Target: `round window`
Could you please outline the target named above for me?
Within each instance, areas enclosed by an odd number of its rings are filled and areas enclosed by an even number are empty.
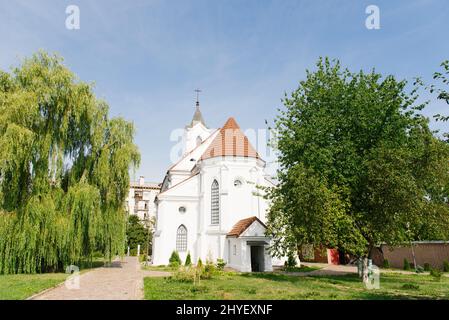
[[[186,207],[182,206],[179,208],[179,212],[182,214],[184,214],[186,211]]]
[[[234,186],[237,187],[241,187],[242,185],[242,181],[238,179],[237,178],[234,182]]]

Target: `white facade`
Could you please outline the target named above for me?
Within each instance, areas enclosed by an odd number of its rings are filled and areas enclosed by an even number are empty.
[[[270,242],[269,238],[265,237],[265,228],[263,224],[266,220],[267,204],[257,186],[267,186],[271,184],[264,172],[265,163],[252,151],[250,156],[246,156],[247,151],[251,146],[237,147],[226,142],[221,150],[210,152],[212,145],[220,141],[220,136],[223,130],[211,130],[206,127],[197,106],[194,121],[185,130],[185,152],[183,158],[169,169],[164,179],[161,190],[156,199],[156,228],[153,241],[153,265],[166,265],[172,252],[176,249],[184,262],[189,251],[195,264],[199,257],[204,261],[208,259],[214,260],[221,258],[226,261],[228,266],[240,271],[272,271],[271,259],[266,250]],[[230,235],[230,231],[241,221],[250,218],[255,220],[238,234]],[[238,138],[244,136],[232,118],[223,126],[238,133]],[[201,121],[195,121],[195,117],[201,117]],[[204,156],[209,152],[209,156]]]

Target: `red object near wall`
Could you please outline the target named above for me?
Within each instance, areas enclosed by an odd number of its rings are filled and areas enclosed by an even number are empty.
[[[336,249],[327,249],[328,263],[329,264],[338,265],[340,264],[339,251]]]

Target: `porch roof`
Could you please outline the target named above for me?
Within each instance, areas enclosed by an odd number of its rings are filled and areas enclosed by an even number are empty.
[[[247,218],[246,218],[239,221],[235,224],[231,230],[227,235],[227,236],[232,237],[239,237],[253,222],[258,221],[262,226],[266,228],[266,225],[259,219],[255,216]]]

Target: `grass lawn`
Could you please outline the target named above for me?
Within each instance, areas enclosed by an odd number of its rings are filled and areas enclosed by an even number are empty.
[[[163,265],[153,266],[154,265],[151,265],[147,266],[142,266],[143,271],[144,270],[155,271],[160,271],[173,272],[175,269],[171,267]]]
[[[0,300],[22,300],[27,298],[46,289],[53,287],[64,281],[70,275],[63,273],[45,273],[43,274],[34,274],[0,275]],[[94,268],[105,266],[104,259],[96,258],[91,262],[81,262],[80,267],[80,273],[82,274]]]
[[[449,278],[443,276],[440,281],[436,281],[432,276],[423,275],[381,274],[380,289],[376,290],[367,290],[357,275],[333,276],[297,276],[273,273],[247,274],[226,273],[209,280],[201,280],[200,284],[195,286],[191,283],[180,282],[169,278],[145,278],[144,286],[145,292],[145,299],[152,300],[171,300],[194,299],[216,300],[237,299],[292,299],[296,300],[309,299],[334,299],[449,299]]]
[[[284,271],[285,270],[279,270],[279,272],[295,273],[300,272],[309,272],[322,269],[321,267],[311,266],[307,266],[303,265],[300,267],[291,267]]]
[[[23,300],[39,292],[56,285],[64,281],[68,275],[63,273],[48,273],[46,274],[42,274],[26,275],[22,274],[16,275],[0,275],[0,300]]]

